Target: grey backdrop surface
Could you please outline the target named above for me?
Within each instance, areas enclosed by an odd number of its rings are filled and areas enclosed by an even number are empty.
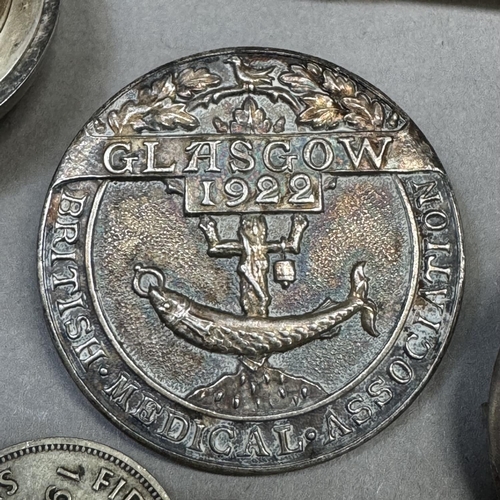
[[[487,401],[489,380],[500,343],[499,321],[500,207],[500,2],[349,2],[330,0],[181,0],[63,0],[58,31],[38,79],[24,99],[0,124],[0,447],[43,436],[72,436],[97,440],[130,455],[154,474],[174,500],[296,500],[308,497],[318,500],[461,499],[494,499],[487,454],[487,437],[482,404]],[[336,460],[301,471],[266,477],[235,477],[215,475],[187,468],[141,446],[116,428],[87,401],[70,378],[52,345],[43,316],[36,275],[36,240],[41,209],[50,180],[66,147],[90,115],[120,88],[152,68],[179,57],[216,47],[254,45],[288,48],[329,59],[369,80],[402,106],[427,135],[445,165],[457,196],[465,232],[467,267],[466,286],[461,316],[452,343],[437,373],[411,408],[390,427],[356,450]]]

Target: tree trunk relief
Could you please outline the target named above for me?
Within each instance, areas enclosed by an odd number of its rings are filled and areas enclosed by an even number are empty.
[[[288,238],[283,237],[280,241],[267,241],[268,231],[267,224],[264,214],[245,214],[240,217],[240,221],[237,240],[221,240],[218,233],[217,224],[213,218],[208,216],[201,217],[199,227],[203,232],[208,244],[208,256],[227,258],[239,256],[240,260],[237,270],[240,277],[240,303],[244,313],[248,316],[259,317],[268,317],[271,300],[268,282],[270,260],[269,253],[300,253],[300,244],[308,222],[306,216],[294,214],[292,218],[291,228]]]

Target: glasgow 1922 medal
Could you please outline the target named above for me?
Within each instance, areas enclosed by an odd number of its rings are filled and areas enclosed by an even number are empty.
[[[64,438],[50,438],[25,442],[0,451],[0,499],[76,500],[81,499],[110,500],[170,500],[164,490],[150,474],[138,464],[121,453],[106,446],[82,439]]]
[[[84,127],[63,158],[47,197],[40,237],[39,272],[43,300],[56,345],[70,372],[90,399],[119,426],[144,443],[194,465],[218,471],[264,473],[311,465],[348,451],[391,422],[414,399],[441,358],[457,314],[463,279],[463,255],[458,215],[446,175],[432,147],[403,111],[370,84],[326,61],[286,51],[247,48],[222,50],[194,56],[166,65],[136,81],[107,103]]]
[[[0,117],[4,114],[18,101],[29,85],[50,41],[56,24],[59,5],[59,0],[0,0]]]

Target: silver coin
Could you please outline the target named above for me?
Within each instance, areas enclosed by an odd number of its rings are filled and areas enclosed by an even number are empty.
[[[168,496],[160,485],[145,469],[128,457],[109,447],[86,440],[70,438],[49,438],[40,440],[25,442],[0,451],[0,498],[36,498],[42,500],[108,499],[115,500],[168,500]]]
[[[20,98],[27,89],[38,66],[43,57],[56,25],[59,5],[59,0],[0,0],[0,117],[6,113]]]
[[[337,456],[362,443],[395,419],[418,394],[442,357],[456,317],[461,294],[464,266],[460,223],[448,180],[435,152],[409,117],[390,99],[362,79],[327,61],[287,51],[246,48],[215,51],[183,59],[159,68],[126,87],[94,115],[67,150],[47,196],[39,243],[39,277],[43,300],[55,343],[71,374],[94,404],[126,432],[156,449],[201,468],[234,473],[267,473],[306,466]]]

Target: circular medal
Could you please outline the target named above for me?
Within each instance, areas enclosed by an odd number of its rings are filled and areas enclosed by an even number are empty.
[[[37,67],[43,56],[53,33],[56,24],[59,5],[59,0],[32,0],[28,2],[24,0],[0,0],[0,116],[6,113],[19,99],[27,88]]]
[[[34,441],[29,441],[0,451],[0,498],[33,498],[48,500],[104,499],[123,500],[169,500],[164,490],[150,474],[138,464],[121,453],[106,446],[81,439],[50,438]]]
[[[442,356],[456,318],[463,282],[463,253],[458,215],[446,175],[432,147],[405,113],[373,86],[330,62],[287,51],[247,48],[222,50],[190,57],[161,67],[128,86],[94,115],[68,149],[54,178],[45,207],[39,245],[39,276],[43,299],[55,343],[71,374],[96,406],[131,435],[161,451],[206,469],[237,473],[274,472],[313,464],[346,452],[391,422],[418,394]]]

